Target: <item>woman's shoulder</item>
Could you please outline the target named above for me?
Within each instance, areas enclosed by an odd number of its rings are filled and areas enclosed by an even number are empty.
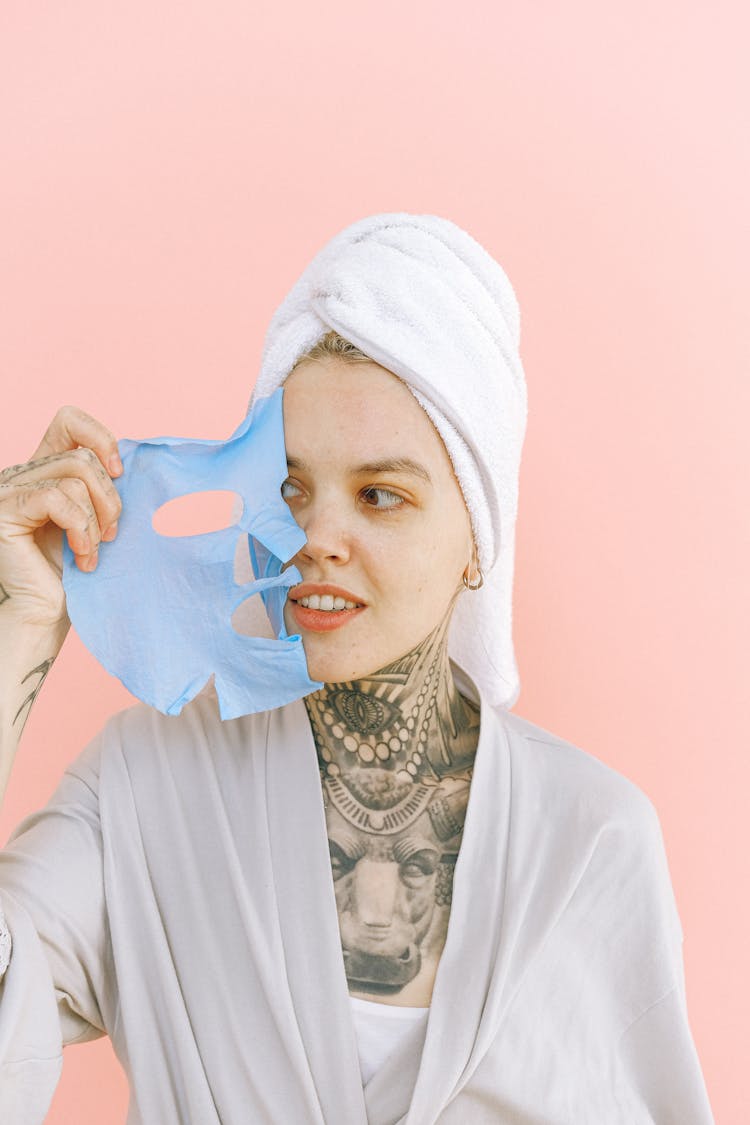
[[[680,939],[681,927],[675,905],[661,822],[653,801],[637,783],[596,756],[593,752],[506,710],[502,717],[510,748],[511,815],[519,832],[527,831],[537,854],[544,841],[553,869],[565,854],[587,859],[580,871],[588,870],[588,878],[608,884],[636,885],[638,901],[654,911],[654,917],[664,918],[675,941]]]
[[[598,817],[636,819],[652,828],[658,825],[658,816],[651,798],[636,782],[600,758],[593,750],[573,742],[507,709],[499,709],[498,714],[510,744],[513,770],[517,780],[521,774],[541,791],[545,789],[558,805],[566,800],[575,804],[579,811],[587,807]]]

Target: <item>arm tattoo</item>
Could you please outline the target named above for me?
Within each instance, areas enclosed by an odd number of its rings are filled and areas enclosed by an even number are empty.
[[[0,606],[6,601],[10,599],[10,596],[2,585],[0,583]]]
[[[24,709],[28,706],[29,711],[39,693],[42,685],[53,662],[54,658],[49,658],[30,671],[21,682],[24,683],[33,675],[39,675],[39,679],[36,685],[24,700],[12,721],[11,726],[15,724]],[[24,725],[29,712],[28,711],[22,725],[22,730]]]

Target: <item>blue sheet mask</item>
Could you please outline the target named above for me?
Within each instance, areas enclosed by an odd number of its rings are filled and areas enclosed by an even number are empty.
[[[282,613],[289,587],[302,581],[298,568],[280,569],[307,541],[279,491],[287,476],[282,407],[283,387],[259,401],[228,440],[218,441],[163,437],[139,441],[124,439],[118,443],[124,472],[113,482],[123,501],[116,539],[101,546],[96,570],[82,573],[67,542],[63,538],[63,579],[69,617],[86,647],[133,695],[166,714],[175,715],[201,690],[213,672],[222,720],[277,707],[317,690],[322,685],[309,678],[301,636],[287,634]],[[245,505],[237,523],[215,532],[177,537],[163,537],[151,526],[154,513],[168,501],[193,492],[235,490]],[[259,592],[277,639],[241,635],[232,627],[231,617],[241,602]],[[255,581],[239,584],[234,579],[234,554],[241,534],[246,534]]]

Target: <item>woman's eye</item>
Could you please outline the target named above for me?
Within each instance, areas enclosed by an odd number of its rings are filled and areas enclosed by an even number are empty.
[[[397,494],[385,488],[370,487],[364,490],[361,494],[367,504],[373,508],[380,509],[394,508],[404,504],[403,498]]]
[[[281,495],[284,500],[288,500],[296,495],[300,494],[300,490],[291,480],[285,480],[280,487]]]

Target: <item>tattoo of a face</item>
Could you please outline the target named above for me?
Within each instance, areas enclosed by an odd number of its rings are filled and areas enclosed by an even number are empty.
[[[23,721],[22,728],[25,723],[31,708],[43,684],[49,670],[53,663],[54,658],[49,658],[30,671],[21,682],[24,683],[31,677],[35,675],[39,675],[39,680],[27,696],[22,703],[13,720],[11,725],[14,725],[25,708],[29,708]]]
[[[397,993],[418,975],[425,961],[439,957],[445,938],[452,895],[453,873],[461,841],[479,729],[479,709],[458,692],[447,660],[447,621],[410,653],[362,680],[326,685],[305,699],[316,745],[324,793],[331,860],[345,967],[350,988],[369,993]]]

